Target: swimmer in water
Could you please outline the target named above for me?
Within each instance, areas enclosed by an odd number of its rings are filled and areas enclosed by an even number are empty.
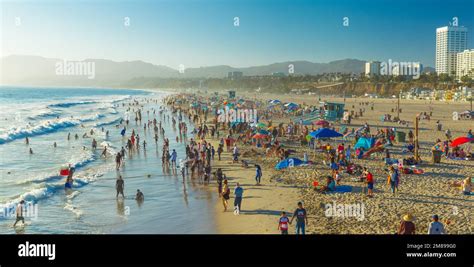
[[[53,147],[56,148],[57,147],[57,143],[55,142],[54,141]]]
[[[121,154],[119,151],[116,156],[116,168],[118,171],[121,165]]]
[[[67,140],[70,140],[70,133],[68,133]]]
[[[119,175],[118,179],[116,181],[116,188],[117,192],[116,197],[117,199],[120,193],[124,199],[125,197],[123,192],[124,188],[124,180],[123,180],[121,175]]]
[[[29,144],[29,139],[27,136],[25,139],[25,142],[28,146]]]
[[[33,154],[33,151],[31,147],[29,150],[30,155],[31,154]]]
[[[13,225],[14,228],[21,219],[23,226],[25,223],[23,215],[24,203],[26,202],[23,200],[22,199],[18,205],[17,204],[16,213],[16,220],[14,224]]]
[[[107,146],[105,146],[103,151],[101,155],[102,156],[107,157]]]
[[[65,187],[68,188],[72,188],[73,180],[73,175],[75,170],[72,166],[71,168],[71,164],[69,164],[69,173],[67,177]]]
[[[137,190],[136,197],[135,199],[140,202],[144,201],[144,195],[138,188]]]

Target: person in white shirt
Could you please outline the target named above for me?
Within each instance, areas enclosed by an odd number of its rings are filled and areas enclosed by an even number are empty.
[[[438,215],[433,215],[432,218],[433,221],[430,224],[428,228],[428,234],[433,235],[446,234],[444,227],[444,225],[440,222],[438,221],[439,219]]]
[[[238,146],[234,145],[233,152],[233,163],[238,162],[238,152],[239,152],[237,147]]]

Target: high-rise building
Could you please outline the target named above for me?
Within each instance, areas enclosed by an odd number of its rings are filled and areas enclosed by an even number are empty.
[[[366,76],[380,75],[381,63],[382,62],[376,61],[370,61],[365,63],[365,72]]]
[[[457,60],[456,77],[459,79],[464,76],[466,76],[470,77],[474,79],[474,49],[469,49],[471,50],[464,50],[463,52],[457,53]]]
[[[436,28],[436,72],[439,74],[445,73],[451,75],[456,74],[456,67],[457,53],[464,51],[467,47],[467,34],[468,30],[466,27],[462,27],[444,26],[446,27]]]

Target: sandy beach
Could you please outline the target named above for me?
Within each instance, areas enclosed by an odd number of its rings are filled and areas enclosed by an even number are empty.
[[[305,151],[315,164],[278,171],[273,168],[280,160],[275,157],[266,157],[262,148],[238,144],[243,160],[249,161],[249,167],[245,168],[239,163],[232,163],[232,153],[224,151],[222,161],[215,161],[213,168],[222,168],[229,179],[229,184],[232,191],[238,181],[244,189],[241,215],[234,215],[231,209],[224,213],[221,201],[216,201],[216,223],[218,232],[226,234],[279,234],[277,227],[281,211],[286,211],[290,218],[298,201],[302,201],[308,213],[307,234],[395,234],[403,215],[409,213],[413,215],[417,233],[426,234],[432,215],[437,214],[444,225],[448,234],[471,234],[474,229],[474,201],[471,196],[462,195],[460,188],[449,186],[453,182],[459,182],[471,175],[474,168],[474,161],[447,159],[443,157],[440,164],[431,163],[431,149],[437,138],[444,140],[444,129],[450,129],[453,137],[464,136],[472,126],[471,121],[452,121],[452,111],[463,111],[469,108],[469,103],[450,102],[452,103],[416,100],[402,100],[400,118],[409,122],[407,127],[394,122],[382,122],[379,118],[396,107],[396,99],[346,98],[346,106],[347,110],[358,110],[360,101],[374,103],[374,110],[369,110],[369,106],[363,107],[367,110],[361,118],[353,119],[350,126],[357,128],[367,123],[375,130],[390,127],[406,132],[413,127],[416,113],[434,111],[430,120],[420,120],[420,154],[423,162],[416,167],[424,171],[422,175],[408,174],[401,174],[398,192],[393,194],[386,182],[387,178],[386,167],[379,155],[368,159],[354,159],[355,163],[367,167],[375,176],[374,198],[366,198],[366,183],[352,181],[350,174],[342,173],[342,184],[351,187],[351,192],[342,194],[322,194],[314,190],[312,185],[314,181],[324,184],[324,176],[330,174],[330,168],[322,164],[323,156],[297,144],[287,144],[296,150],[295,157],[302,158]],[[339,205],[363,205],[364,212],[363,218],[326,215],[326,204]],[[316,105],[319,101],[317,96],[276,95],[266,94],[257,96],[259,100],[279,99],[283,102],[294,102],[298,104]],[[255,168],[251,163],[258,163],[263,167],[263,185],[255,186]],[[393,158],[401,158],[407,155],[402,151],[405,143],[395,143],[390,150]],[[273,123],[288,123],[290,118],[273,119]],[[443,124],[443,131],[436,131],[436,120]],[[333,144],[343,142],[353,145],[351,140],[338,140],[329,142]],[[345,102],[340,98],[322,98],[326,101]],[[256,95],[249,94],[242,97],[254,100]],[[232,194],[228,204],[232,207],[233,199]],[[209,189],[217,194],[217,188],[213,187]],[[294,227],[290,226],[290,233],[294,233]],[[217,147],[217,139],[211,142]],[[341,127],[335,123],[336,130]]]

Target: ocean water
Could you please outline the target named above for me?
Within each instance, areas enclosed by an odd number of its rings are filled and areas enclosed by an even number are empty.
[[[161,166],[162,136],[155,145],[152,129],[143,130],[143,123],[154,118],[152,109],[158,110],[162,102],[146,102],[145,99],[162,99],[167,93],[152,91],[117,89],[0,87],[0,233],[56,234],[119,233],[160,233],[167,234],[214,233],[213,215],[216,196],[207,187],[189,179],[184,182],[175,172],[165,173]],[[124,169],[115,171],[115,154],[127,141],[119,134],[123,126],[117,126],[122,118],[130,117],[126,137],[130,136],[133,128],[148,145],[146,149],[142,149],[131,158],[127,156]],[[13,228],[14,219],[11,215],[16,205],[21,199],[25,200],[33,212],[26,217],[27,226]],[[166,135],[170,140],[170,148],[177,150],[179,159],[185,154],[185,143],[175,141],[177,130],[172,128],[171,122],[166,124],[157,111],[155,115],[158,121],[162,120]],[[65,178],[59,175],[59,169],[68,163],[77,168],[72,191],[68,192],[64,189]],[[130,102],[135,100],[144,104],[141,125],[136,124],[133,115],[126,111]],[[115,199],[115,179],[120,173],[125,181],[125,200]],[[95,132],[93,136],[98,142],[98,148],[95,152],[91,148],[92,138],[82,136],[93,128]],[[145,193],[145,202],[140,205],[133,199],[137,189]],[[108,146],[110,153],[106,158],[100,156],[104,145]],[[194,128],[185,118],[189,131]],[[31,144],[24,143],[27,136]],[[67,139],[68,132],[72,137]],[[33,154],[28,153],[31,147]],[[108,129],[109,135],[104,134]],[[76,141],[75,134],[79,136]]]

